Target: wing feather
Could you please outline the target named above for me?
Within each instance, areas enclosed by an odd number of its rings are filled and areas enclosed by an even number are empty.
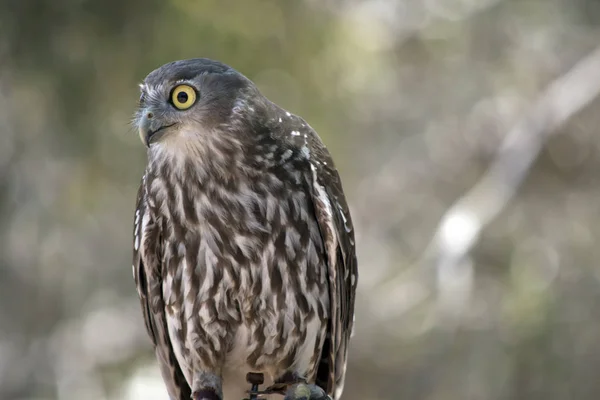
[[[161,373],[166,384],[168,394],[172,400],[189,400],[191,396],[191,390],[183,374],[176,358],[169,338],[162,292],[161,237],[159,227],[150,215],[150,210],[146,203],[145,194],[145,177],[138,192],[134,226],[134,240],[133,273],[143,313],[146,328],[154,346]]]
[[[317,374],[317,384],[327,389],[328,393],[336,399],[340,398],[343,388],[346,368],[348,345],[354,322],[354,304],[358,274],[353,225],[339,175],[330,155],[316,134],[309,136],[310,158],[312,177],[312,197],[316,216],[323,238],[327,255],[331,316],[328,338],[326,340]]]

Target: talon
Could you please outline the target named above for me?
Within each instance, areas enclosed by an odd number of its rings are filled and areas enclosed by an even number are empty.
[[[193,393],[192,398],[194,400],[221,400],[219,395],[213,390],[211,389],[204,389]]]
[[[276,383],[266,388],[265,391],[267,393],[277,393],[283,395],[286,393],[286,389],[287,389],[289,385],[284,383]]]
[[[327,395],[323,389],[316,385],[303,383],[299,383],[293,385],[289,387],[287,392],[283,400],[330,400],[331,398]]]
[[[246,381],[252,385],[262,385],[264,382],[264,375],[261,373],[248,372],[246,376]]]

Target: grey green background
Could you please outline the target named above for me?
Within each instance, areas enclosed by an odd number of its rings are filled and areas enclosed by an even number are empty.
[[[487,228],[471,255],[474,274],[469,299],[449,321],[433,311],[443,299],[428,297],[414,302],[426,273],[401,277],[426,248],[444,211],[482,176],[508,130],[528,110],[542,90],[600,42],[600,5],[594,0],[319,0],[291,1],[259,0],[232,1],[150,0],[0,0],[0,400],[109,400],[166,399],[143,325],[131,273],[131,230],[136,189],[145,163],[145,151],[129,121],[138,100],[138,83],[153,69],[171,60],[203,56],[226,62],[256,82],[267,97],[308,120],[329,147],[340,170],[355,219],[361,275],[356,322],[344,399],[408,399],[439,400],[492,399],[557,400],[598,398],[600,359],[600,166],[599,101],[592,102],[549,139],[517,195]],[[395,289],[383,284],[392,276],[404,283]]]

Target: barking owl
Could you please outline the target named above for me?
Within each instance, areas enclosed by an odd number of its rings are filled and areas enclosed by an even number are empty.
[[[339,398],[343,388],[349,341],[353,325],[357,270],[353,226],[339,176],[330,155],[314,130],[301,118],[282,109],[264,97],[250,80],[227,65],[206,58],[171,62],[150,73],[141,85],[141,96],[134,122],[147,149],[148,163],[139,189],[135,214],[133,272],[148,333],[152,341],[169,396],[173,400],[223,400],[223,385],[231,371],[261,373],[267,378],[272,391],[284,394],[288,400]]]

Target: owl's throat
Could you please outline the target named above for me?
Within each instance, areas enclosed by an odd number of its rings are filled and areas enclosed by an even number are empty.
[[[174,178],[193,181],[198,179],[202,181],[214,179],[225,179],[235,175],[243,174],[246,169],[244,166],[248,144],[243,144],[232,135],[225,132],[206,132],[179,130],[180,131],[171,133],[149,147],[148,152],[149,168],[161,176],[169,175]]]

